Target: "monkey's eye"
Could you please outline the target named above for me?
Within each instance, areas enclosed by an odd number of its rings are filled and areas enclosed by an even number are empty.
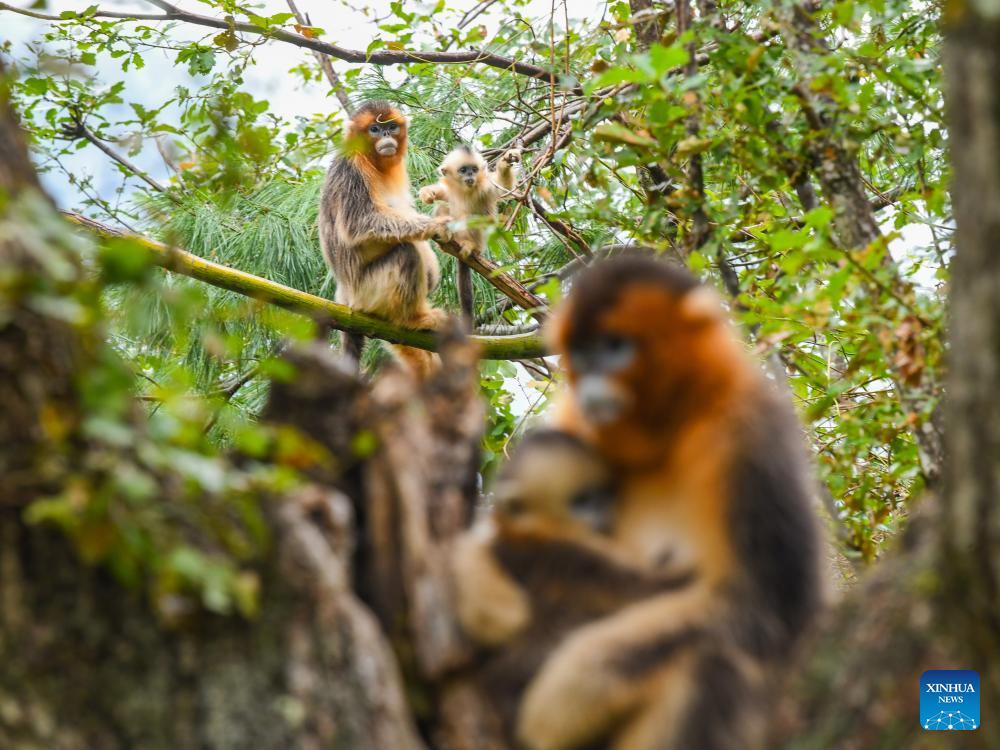
[[[572,497],[569,505],[571,514],[588,525],[596,531],[604,533],[610,530],[613,518],[613,512],[615,497],[614,490],[611,486],[597,485],[584,488]]]
[[[635,342],[628,338],[614,333],[604,333],[591,338],[577,342],[571,347],[570,358],[575,368],[584,372],[612,372],[623,369],[632,363],[636,349]]]
[[[391,122],[387,127],[388,132],[393,133],[397,132],[399,130],[399,126],[396,122]]]
[[[380,130],[379,126],[377,124],[373,124],[369,126],[368,130],[370,134],[375,135],[379,134]]]

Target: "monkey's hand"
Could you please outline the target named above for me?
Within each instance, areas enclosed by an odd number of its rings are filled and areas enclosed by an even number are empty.
[[[496,197],[502,199],[509,196],[510,191],[513,189],[516,177],[515,172],[515,165],[521,161],[522,150],[519,148],[514,148],[504,152],[496,166],[495,171],[491,172],[491,178],[495,186],[499,193]]]
[[[434,184],[432,185],[428,185],[420,189],[418,193],[418,197],[420,201],[426,204],[432,204],[444,198],[441,188],[439,184]]]
[[[451,221],[450,217],[446,216],[441,216],[433,219],[428,230],[427,238],[433,239],[442,242],[448,242],[452,241],[454,236],[448,225]]]
[[[506,151],[501,157],[501,161],[509,166],[515,164],[520,163],[522,159],[522,154],[523,152],[521,148],[513,148]]]

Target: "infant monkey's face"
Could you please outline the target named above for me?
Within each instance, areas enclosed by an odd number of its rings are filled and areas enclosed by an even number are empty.
[[[582,525],[598,533],[608,533],[613,525],[617,492],[613,475],[605,463],[594,449],[570,434],[554,430],[540,430],[525,436],[512,458],[500,471],[495,488],[495,510],[499,517],[515,521],[529,517]]]
[[[456,172],[459,180],[463,182],[468,187],[473,187],[476,183],[479,171],[479,167],[474,164],[466,164],[457,168]]]

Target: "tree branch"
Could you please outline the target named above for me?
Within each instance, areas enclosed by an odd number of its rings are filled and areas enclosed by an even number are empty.
[[[73,111],[74,126],[66,128],[66,137],[70,139],[82,138],[95,146],[110,158],[122,166],[134,175],[145,182],[156,191],[165,195],[173,202],[178,202],[178,198],[169,192],[168,189],[138,167],[123,155],[108,146],[87,127],[79,113]]]
[[[313,53],[320,67],[330,84],[337,98],[348,117],[353,116],[354,110],[349,99],[345,85],[333,67],[328,55],[314,51]],[[287,4],[300,25],[311,27],[311,22],[308,16],[299,10],[294,0],[287,0]]]
[[[451,52],[400,50],[379,50],[370,53],[346,48],[316,39],[311,39],[281,28],[266,29],[248,22],[235,22],[185,11],[160,0],[148,0],[164,10],[164,14],[146,14],[124,13],[98,10],[87,17],[156,21],[175,21],[227,31],[231,30],[265,37],[327,55],[350,63],[382,65],[400,65],[425,63],[448,64],[480,64],[537,79],[552,84],[558,84],[560,77],[538,66],[479,49]],[[0,2],[0,9],[43,20],[59,23],[76,20],[25,10]]]
[[[546,315],[547,303],[508,273],[502,270],[499,265],[479,253],[475,253],[463,258],[461,249],[455,241],[444,242],[436,241],[442,251],[455,257],[481,275],[493,286],[515,304],[526,310],[539,322],[543,321]]]
[[[194,254],[142,237],[121,232],[94,220],[71,212],[63,212],[70,221],[102,237],[125,237],[139,244],[149,253],[151,262],[167,270],[193,278],[227,290],[319,320],[333,328],[433,352],[437,347],[435,332],[407,330],[385,321],[308,293],[259,277],[206,260]],[[508,336],[475,336],[469,337],[479,345],[482,357],[488,359],[523,359],[543,356],[547,353],[540,337],[534,334]]]
[[[568,223],[550,216],[541,202],[532,196],[528,201],[533,212],[571,252],[575,256],[582,255],[592,257],[593,251],[580,233]],[[574,244],[580,253],[573,249]]]
[[[465,13],[457,24],[457,29],[464,29],[474,20],[491,6],[497,2],[497,0],[483,0]]]

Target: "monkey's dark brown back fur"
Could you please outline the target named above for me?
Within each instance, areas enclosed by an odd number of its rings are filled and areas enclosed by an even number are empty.
[[[478,676],[512,741],[519,702],[525,688],[550,653],[574,629],[658,592],[682,588],[693,580],[695,574],[690,571],[660,575],[622,566],[605,556],[569,540],[560,540],[547,536],[507,532],[501,534],[491,547],[495,557],[504,569],[529,595],[532,605],[531,625],[501,648],[484,654]]]

